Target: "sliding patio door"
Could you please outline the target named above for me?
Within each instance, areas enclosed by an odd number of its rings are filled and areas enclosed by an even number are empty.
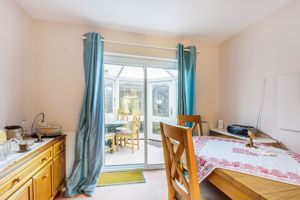
[[[160,134],[160,122],[164,122],[176,124],[177,104],[177,70],[165,69],[158,66],[157,68],[149,67],[147,69],[147,164],[153,165],[162,164],[164,163],[161,135]]]
[[[119,65],[115,65],[105,64],[105,112],[106,110],[105,119],[105,125],[106,129],[105,138],[105,166],[117,166],[128,165],[145,164],[145,159],[144,129],[145,127],[145,87],[144,82],[145,84],[144,68],[142,67]],[[139,116],[138,121],[138,131],[136,128],[133,133],[132,127],[136,124],[133,122],[135,114]],[[132,145],[134,146],[132,150]]]
[[[109,168],[127,168],[139,166],[143,168],[156,165],[163,167],[164,161],[161,137],[160,134],[160,122],[176,123],[177,105],[177,70],[159,61],[151,62],[135,58],[130,60],[118,59],[105,62],[105,119],[106,123],[105,146],[106,150],[105,157],[105,166]],[[117,136],[124,130],[131,135],[135,113],[139,113],[140,117],[140,124],[138,130],[138,136],[133,139],[127,137],[120,141]],[[138,145],[134,145],[134,152],[131,147],[132,143],[136,144],[139,143],[139,149]],[[122,119],[120,116],[120,112],[126,115]],[[125,146],[124,142],[128,143]]]

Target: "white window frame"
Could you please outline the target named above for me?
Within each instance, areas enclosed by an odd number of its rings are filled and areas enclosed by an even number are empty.
[[[178,63],[177,59],[173,59],[152,57],[133,55],[116,53],[108,52],[104,52],[104,63],[106,64],[126,66],[131,66],[142,67],[144,70],[144,112],[144,116],[141,120],[143,119],[145,128],[144,129],[145,139],[144,137],[145,146],[144,163],[142,164],[123,165],[115,166],[105,166],[105,170],[109,170],[132,169],[159,169],[164,168],[164,164],[156,164],[148,165],[148,151],[147,144],[149,128],[148,123],[147,124],[149,114],[148,111],[149,110],[147,102],[149,97],[148,92],[147,86],[148,86],[146,74],[146,68],[158,68],[163,69],[178,70]],[[117,88],[117,84],[115,80],[114,91],[115,98],[114,103],[114,109],[119,107],[119,88]],[[172,98],[176,105],[172,113],[172,117],[176,118],[177,114],[177,98]],[[178,79],[173,81],[172,86],[177,87]],[[176,90],[176,94],[173,95],[177,97],[177,88]],[[152,105],[152,96],[150,96],[151,100],[150,101]],[[151,133],[152,131],[152,123],[151,125]],[[105,159],[105,155],[103,155],[103,159]],[[105,163],[105,160],[102,161]],[[152,111],[152,107],[150,110]]]

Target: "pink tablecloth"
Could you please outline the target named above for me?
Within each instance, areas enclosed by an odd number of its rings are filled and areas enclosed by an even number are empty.
[[[223,138],[203,136],[204,137],[193,137],[198,170],[199,182],[205,179],[214,169],[219,168],[230,170],[260,177],[272,180],[291,184],[300,186],[300,154],[260,144],[255,144],[259,149],[249,148],[244,145],[248,142],[246,141]]]

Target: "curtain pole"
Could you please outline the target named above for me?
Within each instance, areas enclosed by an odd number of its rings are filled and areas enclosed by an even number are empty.
[[[169,51],[176,51],[179,49],[175,48],[165,47],[149,45],[142,44],[136,43],[125,42],[121,42],[117,41],[109,40],[102,39],[103,42],[114,44],[121,45],[133,46],[147,48],[157,49]],[[86,37],[84,36],[82,36],[82,39],[86,39]],[[189,49],[185,49],[184,51],[190,51]],[[201,52],[197,51],[197,55],[198,54]]]

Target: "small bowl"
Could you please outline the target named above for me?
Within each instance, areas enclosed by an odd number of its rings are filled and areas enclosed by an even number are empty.
[[[40,135],[44,136],[59,135],[61,131],[62,127],[63,126],[55,125],[49,125],[45,127],[37,127],[37,131]]]

